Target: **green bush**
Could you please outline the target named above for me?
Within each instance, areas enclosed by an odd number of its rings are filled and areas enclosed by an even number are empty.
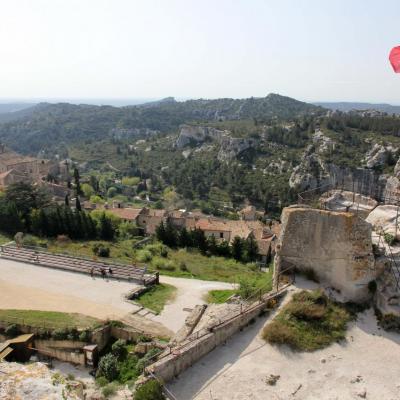
[[[103,387],[107,385],[108,384],[108,380],[103,376],[101,376],[96,378],[96,385],[99,387]]]
[[[134,395],[134,400],[165,400],[165,397],[162,392],[162,387],[160,383],[155,380],[151,380],[138,387]]]
[[[90,342],[91,338],[91,332],[87,330],[83,331],[79,334],[79,341],[86,342]]]
[[[143,249],[138,251],[136,257],[138,261],[143,262],[149,262],[151,261],[153,257],[150,251]]]
[[[145,250],[150,251],[150,253],[154,256],[158,255],[159,256],[166,258],[168,255],[168,250],[167,246],[166,246],[161,243],[156,243],[154,244],[146,245]]]
[[[123,360],[126,356],[127,354],[126,341],[122,339],[118,339],[115,343],[113,343],[111,350],[113,355],[117,357],[118,360]]]
[[[108,246],[104,246],[101,244],[100,244],[97,243],[92,246],[92,250],[94,254],[100,257],[109,257],[110,255],[110,249]]]
[[[100,360],[96,374],[96,377],[100,377],[103,376],[110,382],[118,378],[119,370],[118,361],[116,356],[110,353],[108,353],[100,359]]]
[[[105,246],[101,246],[98,251],[98,256],[101,257],[107,257],[107,259],[110,255],[110,248]]]
[[[396,240],[395,236],[389,233],[384,233],[384,239],[386,243],[390,246],[394,244],[396,241]]]
[[[173,271],[175,270],[175,266],[173,262],[160,257],[154,257],[152,261],[152,265],[155,269],[160,270],[169,271]]]
[[[351,320],[351,315],[345,308],[329,300],[325,294],[320,290],[316,290],[311,292],[303,291],[294,295],[292,299],[273,320],[264,329],[262,335],[265,340],[272,344],[287,344],[295,350],[306,351],[312,351],[326,347],[332,343],[345,339],[346,326],[347,322]]]
[[[102,392],[103,396],[107,398],[111,397],[111,396],[115,395],[118,389],[118,384],[114,382],[112,382],[103,387]]]
[[[6,336],[10,337],[14,337],[19,335],[21,333],[20,330],[16,324],[12,324],[7,326],[4,332]]]
[[[52,338],[55,340],[64,340],[68,339],[69,331],[67,328],[58,328],[60,329],[55,329],[52,333]]]
[[[28,234],[23,237],[22,244],[25,246],[30,246],[35,247],[39,246],[39,244],[40,240],[31,235]]]
[[[138,362],[139,360],[137,356],[132,355],[128,355],[125,360],[120,363],[119,379],[118,379],[120,383],[125,384],[129,382],[135,381],[142,371],[138,370]]]

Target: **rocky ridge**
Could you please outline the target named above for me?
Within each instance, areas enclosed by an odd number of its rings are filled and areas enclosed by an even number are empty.
[[[240,138],[232,137],[231,132],[227,130],[219,130],[215,128],[206,126],[181,125],[179,135],[175,143],[175,147],[178,149],[183,149],[188,146],[199,146],[209,141],[214,142],[219,146],[218,159],[223,162],[227,162],[233,159],[244,151],[250,148],[255,148],[259,143],[258,139],[250,137],[248,138]],[[182,153],[186,159],[189,153],[185,149]]]

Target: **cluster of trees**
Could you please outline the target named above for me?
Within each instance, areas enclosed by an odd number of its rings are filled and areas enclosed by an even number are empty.
[[[43,237],[54,237],[63,234],[73,239],[94,239],[99,238],[103,240],[113,240],[116,230],[111,218],[102,212],[97,218],[92,218],[90,214],[78,209],[72,212],[71,208],[65,205],[61,206],[52,203],[46,191],[30,184],[24,183],[17,183],[9,186],[5,192],[0,198],[0,229],[4,232],[12,235],[19,231],[28,232]]]
[[[337,112],[323,119],[322,123],[323,127],[339,132],[343,132],[347,128],[358,129],[364,131],[371,131],[385,135],[389,135],[400,136],[400,118],[397,116],[363,116],[356,112],[345,113],[341,112]]]
[[[259,248],[253,235],[250,235],[246,240],[236,236],[230,245],[226,240],[218,241],[214,236],[206,237],[203,231],[199,229],[187,230],[186,228],[178,229],[172,225],[168,220],[166,223],[162,222],[156,229],[156,237],[164,244],[173,248],[179,247],[184,248],[198,248],[203,254],[207,254],[225,257],[232,257],[238,261],[245,262],[252,262],[257,260]]]

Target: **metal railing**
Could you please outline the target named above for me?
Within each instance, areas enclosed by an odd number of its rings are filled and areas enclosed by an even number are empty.
[[[271,300],[281,295],[287,287],[291,285],[294,281],[294,272],[292,267],[288,267],[281,271],[277,274],[276,285],[274,285],[274,277],[272,276],[269,282],[246,298],[241,300],[238,312],[229,315],[224,318],[219,318],[215,323],[208,327],[199,330],[186,337],[178,346],[168,346],[166,350],[161,353],[155,355],[148,360],[144,367],[144,373],[146,373],[149,366],[155,362],[163,359],[171,355],[178,355],[188,346],[194,342],[212,333],[216,329],[229,322],[237,318],[243,314],[256,308],[262,303],[266,303]],[[289,271],[291,274],[290,279],[282,286],[279,284],[281,276],[286,276]],[[264,288],[273,288],[268,292],[263,292]],[[251,301],[254,299],[258,299],[255,301]]]

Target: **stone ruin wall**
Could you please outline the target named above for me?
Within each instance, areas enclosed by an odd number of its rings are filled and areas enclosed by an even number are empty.
[[[291,267],[294,267],[301,271],[310,269],[314,271],[322,285],[332,287],[341,292],[342,300],[361,302],[369,298],[368,283],[375,278],[374,259],[371,237],[371,225],[353,214],[345,212],[336,212],[314,209],[301,206],[291,206],[283,210],[282,217],[282,229],[275,259],[275,278],[279,272]]]

